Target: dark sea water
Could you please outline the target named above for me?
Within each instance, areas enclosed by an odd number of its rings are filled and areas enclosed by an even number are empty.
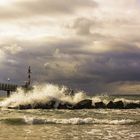
[[[102,139],[107,140],[140,140],[140,109],[126,110],[101,109],[83,110],[26,110],[21,110],[23,111],[15,110],[1,109],[0,116],[0,140],[9,140],[7,139],[15,140],[38,140],[42,139],[46,140],[50,139],[55,140],[61,139],[59,140],[78,140],[83,139],[92,140],[96,139],[98,140]]]
[[[140,109],[93,109],[71,110],[64,110],[52,109],[48,110],[38,109],[23,110],[7,109],[7,106],[11,105],[15,105],[27,102],[34,103],[38,101],[42,102],[48,99],[44,97],[48,95],[41,91],[42,95],[36,91],[36,93],[29,93],[29,95],[23,95],[20,90],[20,93],[13,95],[9,98],[0,100],[0,104],[1,108],[0,109],[0,140],[140,140]],[[112,100],[117,100],[119,99],[124,101],[122,102],[140,102],[140,96],[109,96],[96,96],[91,98],[94,102],[97,100],[107,101]],[[52,88],[50,93],[60,99],[66,100],[70,100],[61,96],[62,91],[57,94],[59,90],[55,89],[52,93]],[[75,102],[80,100],[83,98],[87,98],[80,93],[73,98]],[[49,89],[45,89],[45,91],[49,92],[50,86]],[[43,98],[39,97],[43,95]]]

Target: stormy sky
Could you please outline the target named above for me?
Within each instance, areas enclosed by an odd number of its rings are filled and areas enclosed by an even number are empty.
[[[12,83],[23,84],[27,79],[27,69],[30,64],[32,71],[32,82],[45,83],[48,82],[68,86],[75,89],[80,89],[92,94],[98,93],[121,94],[140,94],[140,0],[64,0],[0,0],[0,82],[6,82],[9,77]]]

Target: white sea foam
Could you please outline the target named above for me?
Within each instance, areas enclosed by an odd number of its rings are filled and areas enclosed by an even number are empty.
[[[34,86],[33,90],[30,91],[26,93],[25,94],[24,90],[23,90],[19,88],[16,93],[12,94],[11,96],[0,103],[0,106],[4,107],[13,106],[24,105],[29,104],[33,105],[37,103],[46,103],[50,101],[51,100],[55,100],[59,102],[68,102],[73,104],[78,102],[88,97],[86,95],[84,92],[80,91],[76,93],[75,94],[74,96],[70,96],[66,95],[69,91],[67,87],[64,86],[60,87],[56,85],[50,84],[45,84],[43,85],[38,85]],[[55,106],[56,108],[57,106],[57,102]]]
[[[92,98],[92,105],[94,106],[96,102],[102,102],[106,104],[108,104],[110,100],[110,97],[107,95],[99,95],[101,96],[97,95],[93,97]]]
[[[114,102],[121,101],[122,101],[125,105],[129,103],[133,103],[140,104],[140,100],[130,100],[123,98],[118,98],[114,99]]]
[[[102,119],[85,118],[77,118],[63,119],[49,118],[51,119],[36,118],[28,117],[24,117],[24,122],[27,124],[70,124],[75,125],[90,124],[102,124],[115,125],[119,125],[132,124],[137,122],[134,120],[127,119],[117,120],[110,120],[104,119],[100,120]]]
[[[55,108],[57,108],[60,102],[62,103],[67,102],[73,104],[75,104],[80,101],[86,99],[91,99],[92,101],[92,105],[94,106],[96,102],[102,102],[106,104],[108,104],[110,100],[110,97],[106,95],[90,97],[86,95],[87,94],[81,91],[75,93],[74,96],[69,96],[69,92],[70,92],[66,86],[61,86],[61,87],[57,85],[49,84],[44,84],[42,85],[35,85],[33,89],[34,90],[28,91],[26,94],[25,91],[23,89],[19,88],[16,93],[13,93],[10,97],[5,99],[4,101],[0,102],[0,107],[16,107],[20,105],[27,105],[29,104],[33,106],[36,104],[41,103],[41,104],[45,103],[44,104],[52,100],[54,100],[56,101],[54,107]],[[133,103],[140,104],[140,100],[128,100],[124,98],[117,98],[113,100],[115,101],[113,102],[119,101],[123,101],[124,105],[128,104],[129,103]]]

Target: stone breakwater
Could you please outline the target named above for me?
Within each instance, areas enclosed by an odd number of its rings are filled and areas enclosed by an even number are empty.
[[[12,109],[21,109],[19,110],[28,109],[72,109],[70,110],[79,109],[133,109],[140,108],[140,102],[127,102],[127,103],[121,100],[117,101],[110,101],[107,103],[102,102],[104,101],[94,102],[90,99],[85,99],[79,102],[74,104],[67,102],[60,101],[56,100],[52,100],[48,102],[44,103],[28,104],[22,104],[15,106],[10,106],[7,108]]]

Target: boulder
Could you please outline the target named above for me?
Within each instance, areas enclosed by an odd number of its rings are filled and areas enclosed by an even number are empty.
[[[125,107],[125,109],[131,109],[140,108],[140,104],[138,103],[127,103]]]
[[[53,101],[49,101],[48,103],[38,103],[32,106],[33,109],[53,109],[54,107],[55,101],[51,100]]]
[[[124,109],[124,105],[123,101],[118,101],[114,102],[114,109]]]
[[[91,109],[92,107],[92,100],[88,99],[84,99],[86,100],[83,100],[79,102],[73,106],[73,109]]]
[[[73,105],[69,103],[65,102],[66,103],[61,102],[61,104],[60,102],[57,108],[60,109],[72,109],[73,107]]]
[[[111,109],[115,108],[115,105],[113,101],[111,101],[107,104],[107,108]]]
[[[21,110],[30,109],[51,109],[55,108],[53,107],[55,103],[55,101],[51,100],[53,101],[51,101],[47,103],[38,103],[31,105],[32,104],[20,105],[16,107],[14,107]]]
[[[8,109],[18,109],[18,107],[16,106],[9,106]]]
[[[28,105],[19,105],[17,108],[21,110],[32,109],[32,105],[30,104],[26,104]]]
[[[106,108],[106,105],[102,102],[96,102],[95,104],[95,108]]]

